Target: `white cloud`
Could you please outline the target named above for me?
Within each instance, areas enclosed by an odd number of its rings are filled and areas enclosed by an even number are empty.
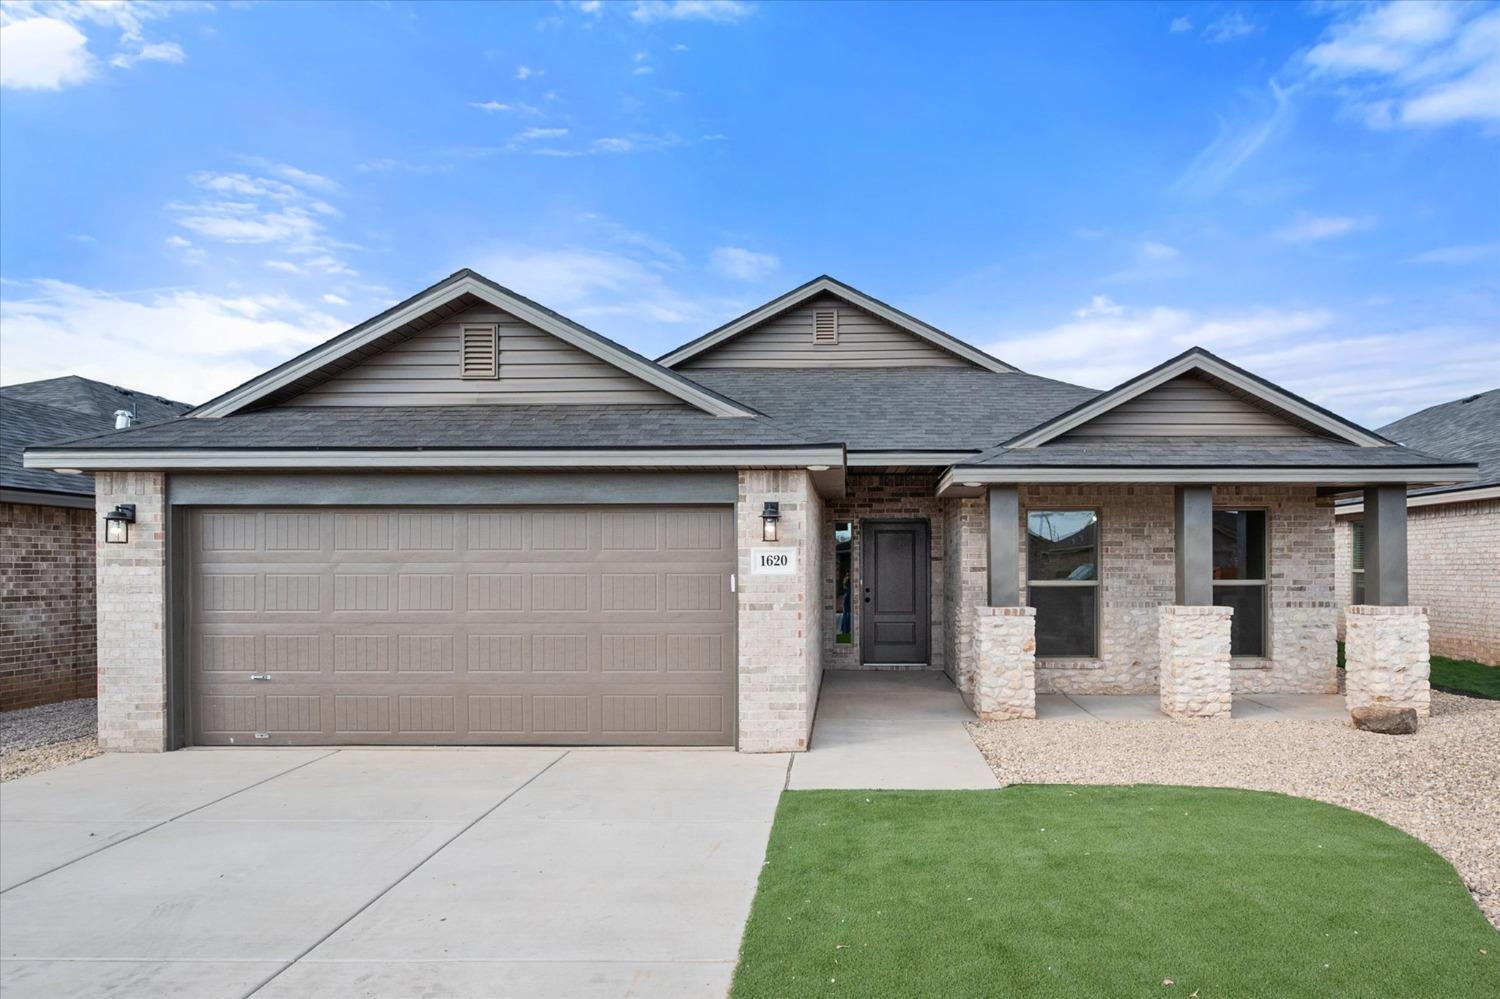
[[[1441,247],[1420,253],[1410,259],[1414,262],[1448,264],[1464,264],[1488,259],[1500,255],[1500,243],[1488,243],[1486,244],[1472,244]]]
[[[8,294],[20,289],[22,296],[0,299],[0,350],[5,356],[5,379],[11,382],[78,374],[191,402],[201,402],[240,383],[271,366],[341,331],[345,324],[318,308],[283,296],[223,296],[193,291],[171,291],[142,296],[123,296],[53,280],[4,284]]]
[[[564,137],[570,132],[567,128],[557,127],[531,127],[519,132],[513,137],[515,141],[526,142]]]
[[[186,61],[186,54],[180,45],[175,42],[144,43],[136,51],[116,53],[110,60],[110,66],[117,68],[130,68],[141,62],[153,62],[180,63]]]
[[[1342,8],[1342,14],[1328,27],[1321,40],[1304,54],[1303,62],[1311,77],[1335,83],[1348,111],[1375,128],[1440,126],[1462,122],[1494,123],[1500,120],[1500,9],[1473,4],[1411,1]]]
[[[632,75],[640,76],[649,75],[655,72],[652,66],[646,65],[642,65],[640,66],[636,66],[632,71]]]
[[[599,152],[614,153],[630,152],[634,144],[628,139],[617,137],[604,137],[594,141],[593,148]]]
[[[1174,259],[1180,256],[1180,251],[1175,247],[1156,241],[1143,241],[1137,248],[1138,253],[1143,260],[1150,261],[1165,261]]]
[[[592,15],[602,14],[603,6],[602,0],[579,0],[575,5],[580,12]]]
[[[321,301],[324,303],[337,306],[347,306],[351,303],[347,299],[343,298],[338,295],[330,293],[326,293],[321,296]]]
[[[481,102],[470,102],[469,106],[489,113],[506,112],[512,110],[512,106],[493,99]]]
[[[726,246],[713,249],[709,262],[709,269],[723,276],[742,281],[759,281],[775,272],[780,266],[779,258],[773,254],[758,252],[735,246]]]
[[[749,16],[755,9],[753,5],[739,0],[638,0],[630,15],[637,22],[700,20],[721,23],[735,23]]]
[[[355,273],[334,253],[351,247],[335,238],[327,226],[340,215],[336,208],[309,191],[335,192],[340,186],[329,178],[292,166],[252,158],[248,162],[257,164],[274,177],[259,173],[202,171],[189,178],[198,192],[197,198],[173,202],[167,206],[179,226],[201,239],[236,246],[265,246],[293,256],[313,258],[293,266],[333,275]],[[269,262],[270,267],[291,273],[288,267]]]
[[[1342,216],[1318,216],[1304,213],[1272,234],[1282,242],[1302,243],[1322,241],[1346,235],[1373,226],[1373,219]]]
[[[1204,36],[1211,42],[1222,43],[1239,39],[1247,36],[1257,31],[1257,26],[1238,11],[1231,11],[1208,24],[1204,30]]]
[[[533,77],[542,75],[544,71],[525,65],[521,65],[516,68],[515,77],[518,80],[523,81]]]
[[[1183,33],[1191,31],[1193,26],[1189,18],[1183,16],[1174,18],[1170,23],[1169,28],[1169,33]]]
[[[1173,191],[1191,197],[1204,197],[1220,192],[1247,162],[1269,144],[1287,132],[1293,120],[1293,110],[1288,91],[1273,80],[1268,83],[1269,105],[1261,96],[1252,98],[1253,105],[1249,113],[1233,119],[1221,118],[1217,137],[1198,154],[1185,172],[1173,185]]]
[[[0,25],[0,88],[56,90],[88,80],[93,73],[93,60],[88,51],[86,36],[70,24],[53,18],[33,17]]]

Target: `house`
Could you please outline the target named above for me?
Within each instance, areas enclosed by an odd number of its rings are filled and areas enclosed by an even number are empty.
[[[23,467],[22,453],[25,446],[110,431],[117,424],[116,412],[125,411],[132,421],[153,422],[176,417],[191,407],[154,396],[75,376],[69,376],[0,387],[0,709],[11,710],[93,695],[95,691],[95,536],[93,485],[91,477]]]
[[[1475,480],[1449,485],[1412,488],[1407,495],[1410,600],[1429,609],[1431,651],[1442,656],[1500,666],[1500,509],[1500,388],[1425,409],[1381,428],[1379,434],[1413,448],[1475,462],[1479,469]],[[1341,638],[1347,607],[1364,601],[1365,547],[1364,504],[1358,497],[1336,503],[1336,566]]]
[[[170,422],[26,451],[27,467],[94,473],[99,560],[100,741],[109,749],[158,750],[190,744],[498,743],[732,745],[749,752],[805,749],[824,669],[944,669],[981,717],[1028,714],[1036,691],[1158,692],[1174,714],[1227,712],[1231,691],[1335,691],[1334,495],[1353,490],[1381,500],[1366,546],[1381,555],[1350,652],[1383,700],[1426,696],[1378,672],[1390,643],[1421,652],[1425,617],[1406,605],[1403,550],[1407,486],[1469,480],[1476,466],[1400,446],[1195,347],[1105,393],[1028,374],[849,286],[822,276],[661,357],[647,359],[467,269]]]

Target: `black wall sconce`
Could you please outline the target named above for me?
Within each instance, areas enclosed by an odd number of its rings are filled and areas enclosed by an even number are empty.
[[[764,505],[762,514],[763,526],[763,541],[774,542],[778,540],[778,522],[780,517],[779,508],[779,502],[767,501]]]
[[[117,504],[114,509],[105,515],[105,539],[107,543],[124,543],[128,541],[129,529],[128,525],[136,521],[136,508],[134,504]]]

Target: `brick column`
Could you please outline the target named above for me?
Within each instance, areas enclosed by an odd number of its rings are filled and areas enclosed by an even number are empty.
[[[984,497],[965,497],[946,500],[943,507],[944,539],[945,604],[948,617],[946,629],[946,668],[956,687],[967,697],[973,691],[975,674],[974,609],[987,603],[987,516],[986,503]]]
[[[747,752],[779,752],[807,749],[822,674],[821,554],[822,504],[808,471],[796,470],[740,470],[737,511],[738,685],[739,750]],[[796,572],[786,575],[753,574],[752,553],[755,548],[784,548],[795,555]],[[780,503],[779,541],[763,541],[762,509],[766,500]]]
[[[964,692],[965,700],[981,720],[1035,718],[1035,609],[1028,606],[975,606],[973,612],[974,649],[975,670],[972,690]]]
[[[102,472],[95,475],[97,583],[97,631],[99,743],[104,750],[159,752],[166,748],[167,726],[165,474],[154,472]],[[129,526],[129,542],[116,545],[104,542],[104,514],[120,503],[134,503],[137,521]]]
[[[1167,605],[1158,608],[1158,634],[1160,661],[1159,680],[1161,710],[1169,716],[1187,718],[1229,718],[1231,713],[1230,634],[1232,608],[1208,605],[1183,606]]]
[[[1354,605],[1346,610],[1346,704],[1350,710],[1372,706],[1415,709],[1419,717],[1427,717],[1430,709],[1429,625],[1425,607]]]

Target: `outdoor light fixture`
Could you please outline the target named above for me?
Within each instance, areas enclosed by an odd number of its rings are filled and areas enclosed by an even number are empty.
[[[124,543],[128,541],[129,524],[136,521],[136,508],[134,504],[118,504],[114,509],[105,515],[105,539],[107,543]]]
[[[774,542],[778,540],[779,502],[767,501],[764,505],[762,514],[763,526],[763,541]]]

